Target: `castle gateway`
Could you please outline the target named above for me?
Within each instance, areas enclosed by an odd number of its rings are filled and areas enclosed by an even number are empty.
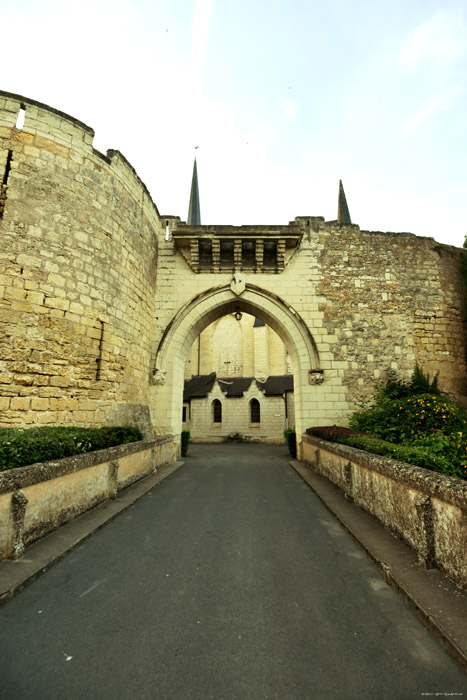
[[[426,372],[439,373],[439,388],[459,397],[467,393],[466,381],[463,289],[459,267],[462,250],[412,235],[363,231],[350,221],[342,189],[338,219],[329,223],[319,216],[300,216],[286,226],[203,226],[160,214],[147,189],[121,153],[109,150],[105,156],[93,148],[93,130],[74,118],[32,100],[0,92],[0,315],[1,333],[0,426],[137,424],[147,433],[181,434],[185,369],[198,335],[220,317],[248,314],[274,331],[285,345],[293,379],[294,420],[298,435],[311,425],[345,424],[359,399],[373,390],[374,384],[390,367],[407,377],[417,361]],[[17,121],[20,111],[24,114],[24,126]]]

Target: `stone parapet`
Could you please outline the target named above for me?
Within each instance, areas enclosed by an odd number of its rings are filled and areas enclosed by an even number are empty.
[[[303,460],[341,489],[347,498],[374,516],[384,525],[413,548],[418,554],[420,562],[428,568],[438,567],[459,585],[467,589],[467,482],[415,466],[406,464],[347,446],[328,442],[304,433],[301,446]]]
[[[119,491],[175,459],[175,446],[172,436],[160,436],[154,439],[118,446],[61,459],[9,470],[0,473],[0,558],[16,558],[22,554],[27,546],[103,501],[114,498]]]

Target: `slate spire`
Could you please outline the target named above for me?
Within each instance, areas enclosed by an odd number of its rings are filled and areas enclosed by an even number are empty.
[[[201,225],[200,205],[199,198],[198,178],[197,173],[197,165],[196,158],[195,156],[193,171],[192,182],[189,206],[187,224],[197,225]]]
[[[342,184],[342,180],[340,180],[339,183],[338,209],[338,215],[337,224],[352,224],[351,219],[345,195],[344,189]]]

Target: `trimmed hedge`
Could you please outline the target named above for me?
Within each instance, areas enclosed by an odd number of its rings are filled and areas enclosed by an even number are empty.
[[[307,433],[328,441],[343,444],[375,454],[388,457],[412,465],[417,466],[458,478],[467,478],[463,465],[457,466],[441,455],[433,452],[430,447],[412,446],[392,443],[364,433],[344,428],[333,430],[334,426],[323,428],[308,428]]]
[[[0,471],[46,461],[55,460],[74,455],[137,441],[142,440],[142,433],[136,428],[125,426],[97,428],[59,427],[42,427],[25,429],[7,428],[0,428]]]
[[[181,456],[183,457],[187,456],[190,438],[190,431],[184,430],[183,430],[181,434]]]

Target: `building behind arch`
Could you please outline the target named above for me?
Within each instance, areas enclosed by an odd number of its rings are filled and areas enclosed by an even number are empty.
[[[292,365],[285,346],[275,332],[262,321],[249,314],[240,314],[238,319],[232,314],[220,318],[205,329],[194,342],[185,366],[185,380],[183,408],[183,428],[191,431],[191,440],[212,442],[234,439],[242,439],[255,442],[284,443],[284,429],[295,427]],[[222,407],[219,421],[219,406]]]

